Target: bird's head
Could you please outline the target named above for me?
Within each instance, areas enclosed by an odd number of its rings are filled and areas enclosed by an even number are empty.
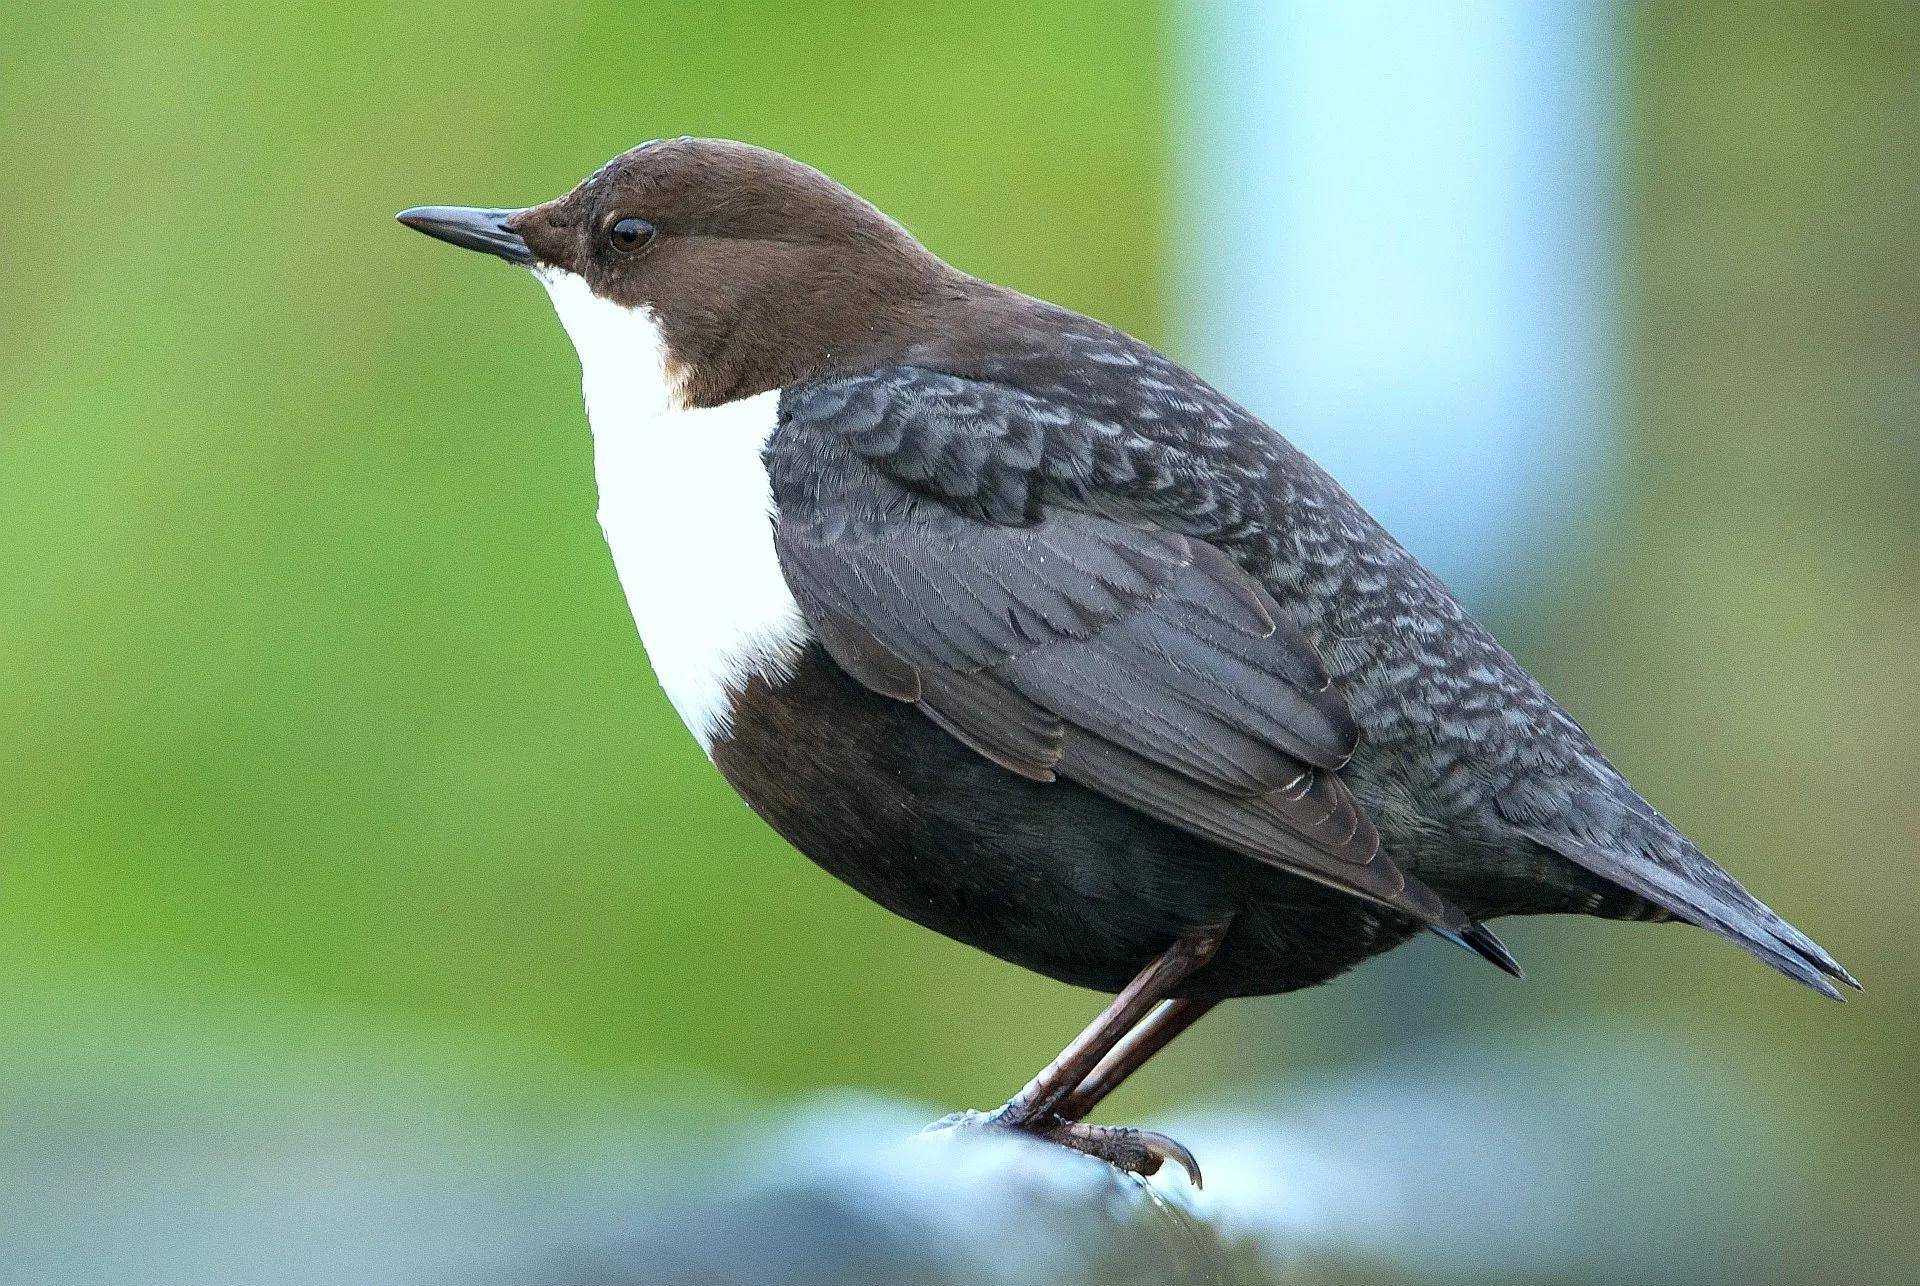
[[[869,353],[902,311],[911,309],[951,273],[900,225],[821,172],[777,153],[733,141],[679,138],[647,143],[615,158],[562,197],[523,209],[424,206],[400,213],[400,222],[441,240],[528,267],[546,286],[591,378],[597,363],[637,361],[639,347],[654,345],[678,401],[693,406],[718,404],[825,372]]]

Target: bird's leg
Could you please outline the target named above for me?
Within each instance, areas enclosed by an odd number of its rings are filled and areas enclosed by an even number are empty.
[[[1056,1113],[1057,1108],[1176,986],[1211,958],[1224,935],[1224,927],[1196,931],[1183,937],[1149,963],[1081,1033],[1025,1087],[994,1114],[996,1123],[1015,1128],[1026,1128]]]
[[[1084,1118],[1134,1072],[1213,1007],[1214,1002],[1174,998],[1162,1002],[1125,1036],[1054,1110],[1057,1123],[1044,1133],[1048,1140],[1099,1156],[1122,1169],[1151,1175],[1169,1158],[1180,1165],[1197,1188],[1203,1183],[1200,1168],[1191,1151],[1170,1136],[1158,1132],[1084,1123]]]
[[[1154,1132],[1083,1124],[1063,1111],[1084,1081],[1107,1069],[1097,1080],[1107,1085],[1093,1096],[1094,1103],[1199,1014],[1157,1038],[1150,1030],[1136,1041],[1128,1038],[1177,985],[1212,958],[1226,932],[1225,925],[1189,932],[1149,963],[1055,1059],[1000,1109],[985,1115],[961,1113],[940,1125],[983,1125],[1018,1129],[1106,1160],[1120,1168],[1151,1175],[1170,1157],[1181,1164],[1197,1184],[1200,1173],[1190,1153],[1174,1140]]]
[[[1081,1121],[1140,1067],[1213,1008],[1216,1002],[1187,999],[1170,999],[1162,1002],[1124,1037],[1056,1108],[1056,1115],[1067,1121]]]

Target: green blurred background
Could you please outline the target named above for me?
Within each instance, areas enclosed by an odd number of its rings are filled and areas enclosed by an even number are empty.
[[[525,203],[561,192],[615,151],[663,133],[733,136],[799,155],[872,198],[959,266],[1101,317],[1177,354],[1178,9],[1076,2],[938,16],[884,5],[703,5],[697,19],[607,5],[506,6],[50,6],[0,19],[0,857],[0,1077],[17,1088],[178,1075],[243,1084],[397,1060],[442,1068],[502,1117],[536,1123],[604,1100],[788,1099],[852,1084],[953,1106],[997,1103],[1080,1026],[1096,1001],[897,922],[812,868],[759,826],[706,764],[653,683],[597,529],[576,361],[534,282],[397,229],[392,211],[418,202]],[[1148,1117],[1212,1093],[1357,1063],[1412,1032],[1621,1026],[1734,1070],[1718,1112],[1790,1132],[1805,1170],[1778,1236],[1808,1258],[1851,1246],[1871,1281],[1919,1275],[1920,955],[1912,946],[1920,715],[1920,7],[1631,5],[1614,12],[1618,156],[1616,461],[1602,521],[1554,573],[1475,604],[1659,806],[1867,983],[1849,1007],[1823,1004],[1699,933],[1562,920],[1501,927],[1532,972],[1522,988],[1422,944],[1342,987],[1223,1011],[1128,1089],[1119,1117]],[[1356,1026],[1342,1011],[1390,995],[1405,1024]]]

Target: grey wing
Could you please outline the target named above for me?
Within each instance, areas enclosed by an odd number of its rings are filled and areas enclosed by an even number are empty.
[[[1359,741],[1347,704],[1310,644],[1264,589],[1212,545],[1182,535],[1074,510],[1049,509],[1032,526],[996,525],[957,513],[929,497],[908,492],[860,460],[845,456],[822,477],[776,486],[778,557],[801,609],[835,662],[868,688],[917,707],[971,748],[1009,770],[1042,782],[1064,776],[1154,818],[1233,850],[1386,905],[1454,935],[1470,928],[1467,918],[1383,854],[1377,833],[1337,774]]]
[[[1300,550],[1331,551],[1350,574],[1336,589],[1346,632],[1368,641],[1379,659],[1394,655],[1403,616],[1430,627],[1422,638],[1445,640],[1437,660],[1402,650],[1366,682],[1408,707],[1454,704],[1470,719],[1413,750],[1438,755],[1451,782],[1455,767],[1480,762],[1507,785],[1465,803],[1653,905],[1738,943],[1788,975],[1833,995],[1827,980],[1854,981],[1832,957],[1750,895],[1641,800],[1556,704],[1431,575],[1385,534],[1330,478],[1259,422],[1176,364],[1116,332],[1070,316],[1051,316],[1046,336],[1026,350],[980,354],[933,369],[908,365],[817,381],[784,394],[781,413],[914,496],[986,524],[1030,526],[1064,509],[1178,532],[1221,549],[1276,587],[1301,583]],[[1195,795],[1192,779],[1168,763],[1142,759],[1124,779],[1144,797],[1150,784],[1163,788],[1154,801],[1135,797],[1141,811],[1187,810],[1190,830],[1244,823],[1253,809]],[[1477,928],[1461,938],[1511,971],[1511,961]],[[1065,746],[1079,755],[1099,754],[1076,735]]]

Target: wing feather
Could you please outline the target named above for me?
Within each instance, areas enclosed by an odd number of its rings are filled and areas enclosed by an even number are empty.
[[[1463,931],[1469,921],[1434,892],[1402,872],[1380,848],[1379,835],[1337,775],[1359,739],[1351,714],[1310,643],[1270,595],[1218,550],[1191,537],[1076,510],[1049,510],[1032,526],[998,525],[958,515],[854,460],[834,481],[780,496],[775,550],[799,604],[834,661],[873,692],[916,704],[928,717],[985,758],[1032,780],[1072,779],[1150,817],[1244,855],[1374,900],[1446,930]]]

